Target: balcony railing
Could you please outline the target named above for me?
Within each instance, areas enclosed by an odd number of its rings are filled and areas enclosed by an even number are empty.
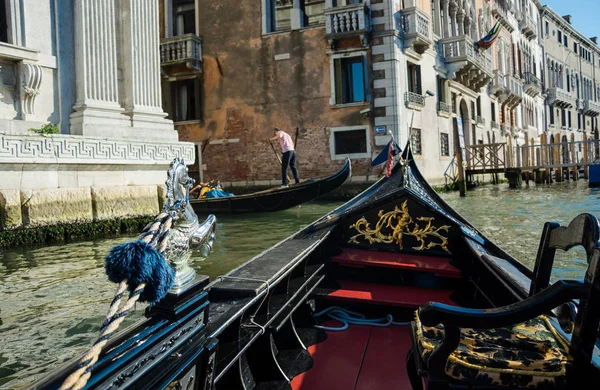
[[[587,99],[584,103],[584,108],[583,108],[586,115],[595,116],[596,116],[600,115],[600,103],[594,101],[588,100]]]
[[[421,54],[428,48],[431,43],[430,32],[430,20],[429,15],[425,13],[416,7],[402,9],[402,25],[404,44],[404,48],[413,47],[417,53]]]
[[[491,91],[491,93],[495,95],[499,95],[505,92],[507,88],[507,84],[505,75],[497,69],[495,70],[494,71],[494,76],[492,80]]]
[[[491,121],[491,128],[494,129],[499,129],[499,124],[497,122],[493,121]]]
[[[412,92],[405,92],[405,103],[408,108],[419,109],[421,109],[425,104],[425,97],[419,94]]]
[[[361,3],[329,8],[324,9],[326,29],[326,38],[331,39],[342,38],[356,36],[362,36],[369,31],[370,26],[369,11],[368,5]]]
[[[572,94],[559,87],[555,87],[550,89],[549,90],[548,97],[550,105],[555,105],[562,108],[569,108],[574,106],[574,100]]]
[[[540,79],[533,74],[529,72],[525,72],[527,73],[524,73],[524,84],[525,92],[532,96],[536,96],[541,93],[541,83]]]
[[[523,94],[523,81],[509,74],[508,79],[509,89],[510,93],[514,95],[522,98]]]
[[[505,0],[493,0],[492,14],[509,32],[513,32],[515,30],[515,26],[513,20],[510,16],[510,11],[505,8]]]
[[[461,61],[467,59],[475,63],[483,70],[487,73],[492,74],[492,57],[490,52],[485,50],[480,52],[475,50],[473,40],[469,37],[464,35],[462,36],[446,38],[442,40],[443,54],[447,62]]]
[[[510,136],[512,133],[512,127],[511,125],[507,123],[503,123],[502,126],[501,125],[503,135],[508,136]]]
[[[437,109],[439,114],[449,116],[451,113],[451,105],[447,103],[439,101],[438,104]]]
[[[519,26],[520,29],[525,35],[529,40],[537,38],[537,24],[534,18],[526,12],[522,17]]]
[[[202,39],[194,34],[186,34],[184,35],[176,36],[162,39],[160,44],[161,66],[165,66],[189,63],[195,70],[202,70],[202,54],[201,47]]]
[[[478,116],[477,114],[476,119],[477,124],[479,124],[483,126],[485,125],[485,118],[479,115]]]

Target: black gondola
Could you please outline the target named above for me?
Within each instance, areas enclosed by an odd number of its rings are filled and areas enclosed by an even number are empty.
[[[600,313],[600,255],[598,219],[586,213],[575,218],[567,228],[551,223],[544,225],[537,261],[533,272],[491,242],[452,209],[425,183],[407,149],[391,177],[382,179],[354,199],[213,282],[198,280],[183,293],[179,302],[167,300],[147,313],[148,318],[129,329],[109,344],[95,367],[87,388],[193,389],[422,389],[597,389],[600,385],[600,345],[597,335]],[[549,283],[555,249],[567,250],[580,243],[585,247],[589,264],[584,280]],[[73,363],[38,384],[35,388],[56,388],[75,367]],[[337,320],[324,321],[321,313],[329,311]],[[347,328],[342,331],[325,331],[323,327]],[[468,357],[469,349],[480,354]]]
[[[320,178],[307,180],[299,184],[293,185],[287,188],[275,188],[253,193],[220,198],[199,199],[189,200],[195,212],[201,215],[211,213],[217,214],[230,213],[243,213],[270,212],[284,210],[315,199],[338,188],[348,180],[351,176],[351,163],[348,158],[342,168],[337,172],[331,175]]]

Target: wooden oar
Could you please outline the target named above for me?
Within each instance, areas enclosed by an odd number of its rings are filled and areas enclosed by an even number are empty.
[[[273,151],[280,164],[281,166],[282,164],[282,160],[278,153],[277,152],[271,140],[269,140],[269,144],[270,144]],[[290,181],[289,174],[288,176],[286,172],[286,174],[288,181],[289,183]]]

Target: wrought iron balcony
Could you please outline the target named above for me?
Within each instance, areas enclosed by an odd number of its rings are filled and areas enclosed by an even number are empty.
[[[202,39],[194,34],[187,34],[183,35],[177,36],[162,39],[160,45],[161,66],[165,67],[169,67],[181,65],[186,67],[191,70],[196,71],[202,71],[202,52],[201,47]]]
[[[575,103],[572,94],[558,87],[550,88],[548,94],[549,104],[552,105],[563,108],[569,108],[573,107],[574,103]]]
[[[452,111],[450,104],[443,102],[439,101],[437,105],[438,115],[449,117],[451,115]]]
[[[499,70],[497,69],[495,70],[494,71],[494,75],[491,86],[490,90],[491,94],[498,96],[502,94],[505,94],[508,88],[506,79],[505,75]]]
[[[515,29],[515,24],[516,20],[510,15],[510,11],[506,8],[506,2],[503,0],[493,0],[492,14],[508,31],[512,33]]]
[[[527,94],[534,97],[541,93],[541,83],[540,79],[533,74],[527,71],[524,75],[524,89]]]
[[[418,54],[421,54],[427,50],[432,42],[430,35],[430,20],[429,15],[425,13],[416,7],[409,7],[402,10],[402,28],[403,32],[404,48],[412,47]]]
[[[339,6],[324,9],[326,32],[325,37],[333,48],[336,40],[352,38],[360,38],[364,46],[367,45],[367,35],[370,29],[370,24],[369,9],[367,5],[362,3]]]
[[[522,17],[519,23],[519,27],[522,33],[530,40],[537,38],[537,24],[534,18],[526,12]]]
[[[441,49],[450,77],[455,75],[456,81],[473,90],[477,91],[488,84],[493,77],[492,58],[490,51],[486,50],[479,50],[475,49],[473,40],[465,35],[460,36],[451,37],[440,40]]]
[[[593,117],[600,115],[600,103],[598,102],[593,101],[589,100],[585,100],[584,103],[584,107],[583,109],[585,114],[591,116],[595,116]]]
[[[405,103],[408,108],[416,109],[419,110],[424,107],[425,103],[425,97],[417,93],[411,92],[405,92]]]

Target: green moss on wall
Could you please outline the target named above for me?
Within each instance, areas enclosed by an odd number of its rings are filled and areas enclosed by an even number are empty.
[[[0,248],[39,244],[73,241],[112,237],[122,234],[130,234],[139,232],[150,222],[154,219],[152,216],[125,220],[115,220],[78,224],[47,226],[29,229],[24,229],[5,231],[0,231]]]

